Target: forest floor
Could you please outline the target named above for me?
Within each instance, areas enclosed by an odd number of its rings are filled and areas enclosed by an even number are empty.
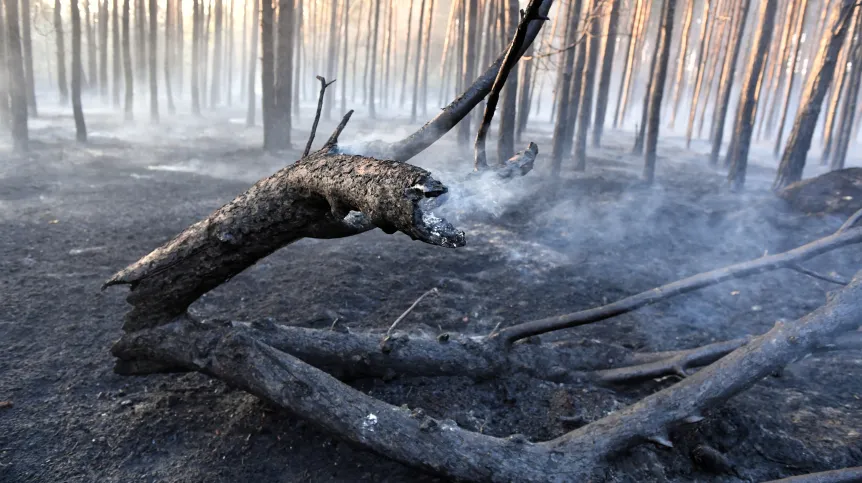
[[[126,289],[99,290],[103,281],[246,189],[251,183],[296,159],[307,135],[308,113],[298,122],[293,151],[274,156],[260,153],[260,129],[245,129],[240,116],[212,116],[204,122],[177,117],[157,126],[125,125],[110,112],[89,112],[90,145],[76,146],[71,115],[49,114],[31,122],[32,154],[20,158],[3,146],[0,161],[0,400],[12,403],[0,409],[0,480],[7,482],[146,481],[189,482],[278,481],[349,482],[439,481],[398,463],[354,447],[250,396],[199,374],[123,377],[113,374],[110,345],[120,336]],[[445,330],[487,335],[494,327],[599,305],[697,272],[785,250],[831,233],[844,221],[840,217],[793,214],[767,190],[773,174],[772,161],[752,165],[745,194],[728,193],[721,173],[705,168],[704,143],[687,152],[672,138],[661,142],[656,186],[639,185],[640,160],[627,153],[632,134],[611,131],[605,137],[610,146],[591,153],[586,174],[564,173],[561,191],[550,191],[542,153],[535,172],[504,185],[487,184],[472,196],[459,196],[458,181],[470,172],[470,155],[456,151],[450,135],[415,160],[452,188],[449,201],[439,212],[467,232],[467,247],[447,250],[376,231],[341,240],[302,240],[266,258],[192,306],[195,315],[243,320],[270,317],[281,323],[326,329],[335,320],[352,331],[384,329],[423,292],[437,286],[439,294],[425,299],[401,324],[402,329],[433,336]],[[755,481],[862,464],[862,352],[839,352],[811,356],[766,379],[709,414],[705,420],[672,433],[673,449],[642,445],[616,457],[595,475],[594,481]],[[408,404],[476,431],[499,436],[521,433],[534,440],[551,438],[601,417],[673,382],[673,378],[612,388],[583,384],[554,384],[524,377],[476,382],[463,378],[420,378],[356,382],[358,388],[395,405]],[[598,339],[643,351],[679,349],[766,331],[779,319],[794,319],[823,304],[832,285],[786,269],[722,284],[555,336],[586,345]],[[855,246],[816,258],[805,266],[849,278],[862,266],[862,254]],[[400,120],[373,122],[359,118],[349,125],[342,140],[374,138],[373,130],[398,139],[410,126]],[[716,475],[694,464],[689,452],[701,443],[727,454],[738,475]],[[549,152],[549,130],[542,123],[525,137]],[[323,122],[317,140],[326,139],[334,123]]]

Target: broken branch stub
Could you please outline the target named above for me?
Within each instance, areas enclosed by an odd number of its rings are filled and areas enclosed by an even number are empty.
[[[188,306],[201,296],[276,250],[303,237],[331,238],[356,234],[369,229],[369,223],[389,233],[400,231],[417,240],[445,247],[457,247],[465,244],[465,234],[442,219],[419,208],[421,199],[437,197],[448,189],[423,169],[403,163],[356,156],[331,154],[327,148],[311,155],[259,182],[205,219],[191,226],[169,242],[113,276],[104,286],[131,284],[131,292],[127,300],[134,307],[126,316],[125,331],[166,323],[185,312]],[[362,212],[363,217],[348,217],[351,211]]]

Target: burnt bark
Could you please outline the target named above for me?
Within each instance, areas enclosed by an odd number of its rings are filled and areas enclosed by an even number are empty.
[[[9,101],[11,116],[11,130],[14,148],[17,152],[26,152],[29,148],[28,114],[27,101],[27,89],[19,23],[18,6],[17,0],[3,0],[6,16],[6,44],[7,66],[9,78]]]
[[[643,177],[646,182],[652,183],[654,178],[656,159],[656,154],[663,94],[664,92],[672,37],[676,0],[665,0],[661,19],[661,33],[656,47],[659,58],[651,85],[651,90],[648,94],[650,99],[648,111],[645,157],[645,163]]]
[[[30,116],[35,117],[38,115],[37,105],[35,91],[35,86],[33,60],[33,53],[31,27],[31,21],[30,0],[20,0],[21,16],[21,30],[26,90],[28,111]]]
[[[274,105],[273,121],[275,122],[273,136],[268,143],[268,149],[282,150],[291,147],[292,112],[293,52],[294,22],[293,7],[293,0],[279,0],[278,30],[277,35],[278,40],[277,59],[277,69],[274,90]]]
[[[620,16],[621,0],[612,0],[610,4],[610,8],[606,41],[603,54],[601,71],[598,86],[595,111],[595,116],[592,141],[594,147],[600,147],[609,100],[609,92],[615,57],[615,52],[617,36],[617,30]]]
[[[504,163],[514,152],[515,132],[517,108],[517,100],[519,80],[519,65],[516,61],[512,66],[502,91],[503,100],[500,111],[500,122],[499,126],[497,148],[498,164]],[[506,34],[509,38],[514,35],[519,26],[519,10],[518,0],[506,0]],[[490,105],[490,95],[487,103]]]
[[[825,95],[832,80],[839,51],[844,41],[853,12],[858,7],[853,0],[841,0],[834,8],[832,25],[822,40],[820,49],[816,58],[812,63],[812,68],[817,72],[807,84],[800,102],[800,108],[796,115],[793,128],[786,144],[777,175],[773,185],[773,190],[779,190],[801,179],[809,149]]]
[[[82,62],[81,45],[81,25],[80,12],[78,4],[78,0],[70,0],[71,11],[72,33],[72,69],[71,88],[73,111],[76,129],[76,140],[80,143],[86,143],[87,139],[87,134],[86,127],[81,100],[81,77],[83,70]]]
[[[276,112],[276,96],[274,87],[275,79],[275,61],[273,37],[273,24],[274,16],[272,0],[262,0],[261,13],[261,41],[262,47],[261,70],[261,84],[262,90],[261,101],[263,124],[263,142],[265,151],[277,149],[278,143],[275,125],[277,121]]]
[[[587,37],[584,41],[588,51],[581,85],[580,106],[578,112],[578,123],[574,149],[575,171],[584,171],[586,167],[586,153],[588,130],[590,125],[592,110],[594,84],[601,38],[600,12],[602,0],[594,0],[591,10],[589,22],[585,27],[588,31]]]
[[[843,169],[848,150],[856,115],[860,81],[862,77],[862,38],[857,34],[852,41],[849,57],[852,64],[850,74],[847,81],[847,89],[844,100],[839,127],[838,136],[835,147],[835,152],[831,160],[830,168],[834,170]],[[862,32],[862,16],[857,12],[855,23],[855,32]]]
[[[210,105],[213,109],[221,103],[221,91],[222,87],[221,83],[222,75],[222,56],[223,46],[222,42],[223,30],[223,13],[224,7],[223,0],[215,0],[214,9],[214,25],[213,48],[212,75],[212,79],[210,85]]]
[[[552,177],[556,178],[561,171],[562,159],[566,152],[566,136],[569,131],[567,126],[570,118],[569,110],[578,107],[570,100],[570,87],[574,74],[574,64],[576,52],[575,48],[570,48],[565,51],[565,55],[557,84],[558,91],[556,97],[556,117],[552,142],[551,165],[551,171]],[[569,1],[569,7],[566,16],[566,22],[565,45],[574,45],[577,38],[577,28],[581,5],[580,0]]]
[[[728,162],[730,166],[728,180],[732,188],[738,190],[744,186],[747,166],[747,161],[754,123],[761,77],[768,52],[774,26],[777,7],[777,0],[767,0],[761,3],[760,20],[756,38],[744,79],[737,111],[734,136],[735,139],[728,154]]]

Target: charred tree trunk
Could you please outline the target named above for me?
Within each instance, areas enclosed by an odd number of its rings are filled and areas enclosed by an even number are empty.
[[[635,138],[635,142],[632,150],[632,154],[637,155],[644,155],[644,146],[646,134],[646,127],[649,119],[650,95],[658,64],[660,57],[660,52],[656,49],[654,49],[650,64],[648,79],[646,87],[646,93],[643,100],[641,114],[641,121],[637,126],[637,130]],[[661,35],[662,33],[660,27],[656,36],[656,47],[660,42]]]
[[[558,81],[558,90],[556,98],[556,120],[553,134],[551,160],[551,174],[553,179],[558,179],[564,154],[567,152],[565,136],[568,131],[567,125],[569,121],[569,109],[578,107],[573,105],[570,98],[570,86],[574,72],[575,48],[568,48],[565,52],[564,62],[562,66],[560,79]],[[565,45],[573,46],[577,38],[577,26],[580,13],[580,0],[571,0],[566,15]]]
[[[704,7],[704,12],[700,40],[696,59],[695,80],[686,132],[686,148],[690,147],[694,127],[695,115],[699,101],[703,78],[707,65],[706,59],[704,57],[707,52],[707,47],[710,41],[713,26],[716,16],[711,4],[713,0],[706,0]]]
[[[275,103],[274,113],[272,117],[277,124],[273,127],[275,139],[271,140],[268,148],[280,150],[287,149],[291,147],[292,111],[291,104],[292,100],[293,34],[293,0],[279,0],[277,62],[277,70],[274,89]]]
[[[68,98],[68,86],[66,72],[66,66],[64,38],[60,0],[54,0],[54,10],[53,15],[57,54],[57,78],[61,101],[65,103]]]
[[[276,102],[274,86],[275,80],[275,66],[273,28],[273,20],[274,14],[272,0],[262,0],[261,13],[261,44],[262,48],[261,69],[261,85],[262,89],[261,100],[263,123],[264,149],[271,151],[277,149],[278,143],[278,134],[275,128],[276,116]]]
[[[190,90],[192,105],[192,111],[194,115],[199,116],[201,112],[200,97],[200,80],[201,60],[200,55],[201,43],[200,39],[201,35],[201,25],[202,9],[201,0],[193,0],[192,51],[191,76],[191,86]],[[254,102],[250,102],[250,108],[253,112]],[[251,89],[253,90],[253,81]],[[254,65],[251,66],[253,71]],[[252,0],[257,2],[260,0]]]
[[[820,112],[824,97],[833,77],[837,57],[845,38],[853,11],[857,6],[853,0],[841,0],[834,9],[832,26],[824,37],[818,54],[812,65],[816,72],[805,88],[790,136],[784,151],[777,176],[773,186],[773,190],[779,190],[801,179],[807,155]]]
[[[512,66],[502,93],[503,100],[500,113],[500,119],[497,148],[498,164],[502,165],[515,153],[514,149],[516,120],[519,68],[518,62]],[[519,25],[519,10],[518,0],[506,0],[506,36],[511,37]]]
[[[682,34],[679,47],[680,51],[677,62],[673,94],[669,123],[670,128],[674,127],[675,120],[679,107],[682,93],[685,87],[685,64],[688,51],[688,45],[692,30],[693,23],[692,23],[694,8],[696,0],[688,0],[682,27]]]
[[[27,103],[30,116],[35,117],[38,115],[35,91],[35,86],[33,60],[33,55],[31,25],[30,0],[20,0],[21,14],[21,27],[23,54],[27,95]]]
[[[257,54],[260,41],[258,37],[258,25],[262,23],[260,12],[261,0],[252,0],[253,4],[252,13],[250,48],[247,85],[248,105],[247,109],[246,126],[250,127],[255,125],[257,97],[255,92],[257,75],[256,70],[258,62],[258,58]]]
[[[17,0],[3,0],[6,16],[6,44],[7,66],[9,78],[9,99],[11,115],[11,130],[14,147],[17,152],[25,152],[29,150],[28,114],[27,101],[27,88],[24,63],[22,52],[19,23],[18,4]]]
[[[624,84],[620,101],[617,107],[617,111],[619,118],[621,124],[624,121],[628,107],[629,99],[631,98],[634,85],[635,76],[639,67],[639,57],[637,53],[642,51],[644,41],[646,37],[646,32],[651,13],[652,3],[651,1],[642,2],[637,23],[633,33],[634,51],[635,55],[632,62],[629,66],[624,79]],[[652,68],[651,66],[649,76],[652,77]],[[641,133],[641,145],[643,136]],[[642,127],[640,132],[644,133]],[[651,58],[655,59],[654,54]]]
[[[224,6],[223,0],[215,0],[214,11],[214,29],[212,63],[212,73],[210,85],[210,107],[214,108],[221,103],[221,98],[222,61],[223,12]]]
[[[850,51],[851,69],[847,84],[847,90],[845,95],[835,152],[831,160],[831,170],[843,169],[853,129],[856,113],[860,82],[862,78],[862,35],[857,34],[852,41],[852,47]],[[854,31],[862,33],[862,14],[857,12]]]
[[[100,4],[99,11],[99,78],[100,95],[103,101],[107,101],[109,92],[108,69],[108,33],[109,15],[108,0],[102,0]]]
[[[736,190],[740,190],[744,186],[747,166],[748,153],[751,141],[758,96],[759,81],[767,56],[775,23],[775,16],[777,8],[777,0],[766,0],[761,4],[760,15],[760,23],[756,32],[756,38],[744,79],[737,111],[734,136],[735,140],[728,154],[728,162],[730,166],[728,177],[731,187]]]
[[[602,0],[594,0],[588,15],[589,22],[584,27],[589,30],[588,36],[584,39],[585,45],[588,50],[581,88],[580,103],[578,114],[578,124],[574,155],[576,171],[584,171],[586,167],[586,153],[588,130],[590,125],[592,110],[594,85],[601,40],[600,36],[601,30],[601,17],[600,13]]]
[[[535,79],[533,75],[533,71],[536,65],[535,59],[523,60],[522,78],[519,87],[520,91],[518,95],[517,117],[516,130],[516,142],[520,144],[523,133],[526,128],[531,110],[533,90]],[[524,57],[532,57],[534,50],[534,45],[530,45]]]
[[[134,82],[131,51],[131,40],[130,11],[131,9],[130,0],[123,0],[122,25],[122,41],[123,61],[125,102],[124,111],[126,120],[130,122],[133,118],[134,90]]]
[[[411,108],[411,122],[415,122],[417,117],[417,113],[419,98],[419,91],[420,73],[422,65],[425,60],[422,55],[423,35],[425,24],[425,10],[426,0],[421,0],[420,4],[419,19],[419,23],[416,41],[416,46],[414,64],[414,75],[413,94]],[[411,47],[407,46],[408,50]]]
[[[169,113],[175,113],[175,107],[173,99],[172,86],[171,69],[173,61],[172,53],[173,43],[172,35],[174,30],[173,23],[173,16],[174,12],[173,5],[173,0],[166,0],[165,21],[165,37],[164,60],[164,71],[165,87]],[[175,0],[180,3],[183,0]]]
[[[598,85],[592,143],[594,147],[600,147],[607,110],[607,105],[609,101],[609,91],[613,69],[614,59],[617,37],[617,31],[620,14],[621,0],[611,0],[607,33],[602,62],[602,68]],[[690,0],[690,4],[694,0]]]
[[[80,13],[78,5],[78,0],[71,0],[72,42],[72,65],[71,88],[73,111],[76,129],[76,140],[80,143],[86,143],[87,139],[87,134],[86,127],[81,100],[81,75],[83,71],[81,50],[81,24]]]
[[[656,53],[659,57],[651,84],[649,95],[649,100],[645,153],[645,162],[643,174],[643,179],[648,183],[653,183],[656,161],[657,143],[660,126],[660,115],[662,104],[662,99],[665,88],[674,21],[676,0],[664,0],[664,4],[661,17],[661,30],[658,42],[656,46]]]
[[[119,0],[112,0],[111,21],[112,69],[112,95],[113,105],[116,109],[120,107],[120,100],[122,76],[121,46],[120,37],[120,25]]]
[[[478,0],[465,0],[466,13],[465,32],[465,40],[463,44],[462,75],[461,81],[463,86],[469,86],[473,81],[475,77],[477,60],[477,41],[479,23],[478,12],[479,5]],[[464,145],[468,144],[471,137],[471,116],[465,116],[458,125],[458,140],[460,144]]]
[[[158,97],[158,87],[157,80],[158,76],[157,61],[157,40],[158,36],[157,9],[157,0],[149,0],[149,24],[150,28],[149,43],[149,73],[150,95],[150,114],[151,122],[159,122]]]
[[[823,139],[823,148],[821,158],[821,165],[828,165],[833,151],[835,136],[833,136],[840,107],[840,101],[845,93],[845,87],[850,73],[847,69],[849,47],[845,48],[843,46],[838,55],[838,59],[833,82],[830,86],[825,103],[826,105],[826,114],[823,125],[822,137]],[[852,38],[854,33],[851,27],[848,37]]]
[[[732,44],[728,55],[726,55],[719,84],[719,90],[714,117],[713,130],[711,137],[712,146],[709,161],[709,165],[714,167],[718,165],[718,161],[725,128],[725,122],[729,108],[729,103],[735,77],[737,63],[743,40],[746,21],[751,0],[741,0],[735,10],[735,22],[730,37]]]
[[[808,0],[801,0],[801,4],[794,30],[794,49],[789,59],[790,63],[787,74],[788,80],[780,115],[773,152],[774,156],[778,157],[788,112],[790,106],[791,96],[793,92],[797,60],[799,56],[801,48],[801,38],[803,31],[805,15],[807,11]]]

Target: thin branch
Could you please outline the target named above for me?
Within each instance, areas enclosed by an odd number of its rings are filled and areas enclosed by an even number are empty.
[[[844,246],[862,242],[862,227],[841,231],[786,252],[728,266],[679,280],[620,300],[607,305],[577,312],[523,323],[500,330],[495,336],[506,345],[521,339],[549,332],[588,324],[611,318],[666,299],[729,280],[792,266],[816,256]]]
[[[325,144],[323,149],[330,149],[337,146],[338,141],[339,137],[345,128],[355,110],[351,110],[346,113],[337,127]]]
[[[839,277],[822,274],[818,272],[805,268],[798,264],[788,266],[788,268],[795,271],[814,278],[828,282],[840,285],[846,285],[849,281]]]
[[[435,287],[423,293],[419,298],[417,298],[414,302],[409,308],[405,311],[393,322],[389,328],[386,333],[386,337],[389,337],[398,324],[409,314],[413,311],[416,306],[427,296],[438,291],[436,287]]]
[[[335,79],[327,83],[325,78],[319,75],[315,77],[320,81],[321,87],[319,92],[319,96],[317,109],[310,134],[304,151],[302,157],[303,159],[309,155],[316,132],[321,114],[323,106],[325,91],[328,86],[335,82]]]
[[[518,25],[514,36],[506,52],[503,63],[496,76],[487,100],[482,120],[478,130],[474,147],[475,151],[474,158],[474,170],[479,171],[488,168],[486,156],[486,138],[499,100],[499,96],[510,72],[518,62],[527,34],[528,27],[533,20],[547,20],[539,16],[539,8],[542,2],[541,0],[531,0],[526,9],[521,11],[521,19]]]
[[[851,215],[842,225],[837,231],[839,233],[847,230],[848,229],[853,227],[862,217],[862,208]]]

